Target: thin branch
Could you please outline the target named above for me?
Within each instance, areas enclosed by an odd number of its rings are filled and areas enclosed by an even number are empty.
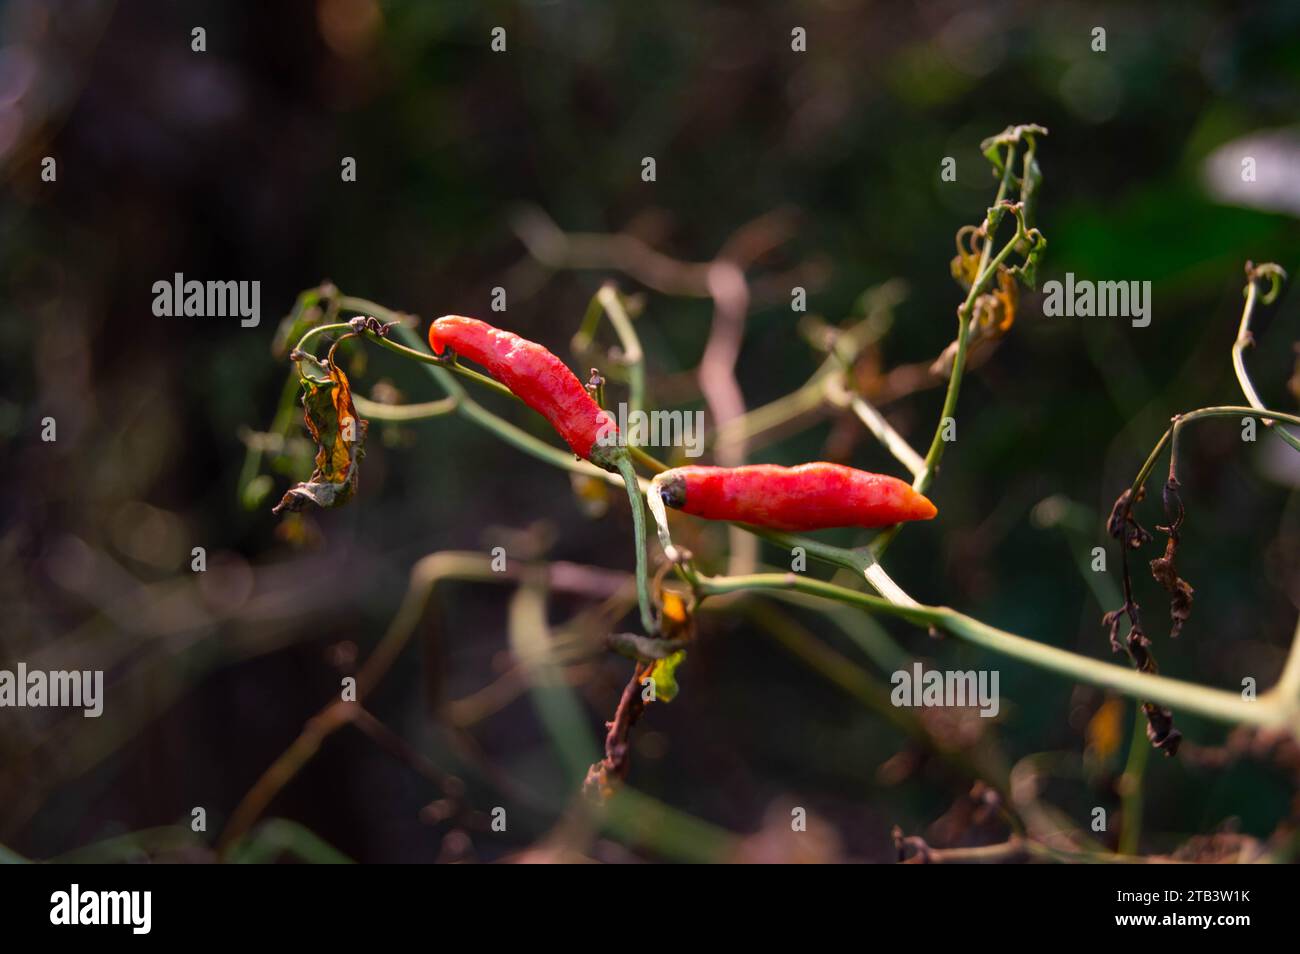
[[[883,598],[792,573],[774,573],[732,577],[696,577],[696,592],[702,597],[753,589],[795,590],[852,605],[864,610],[894,616],[924,628],[938,627],[969,643],[1085,683],[1106,688],[1140,699],[1149,699],[1223,722],[1294,728],[1294,713],[1290,708],[1277,704],[1272,693],[1265,693],[1256,701],[1245,700],[1239,693],[1209,688],[1166,677],[1141,673],[1054,647],[998,629],[952,609],[918,604],[900,605]]]
[[[848,406],[868,429],[911,474],[915,478],[919,478],[925,469],[925,460],[886,420],[877,409],[857,394],[850,394],[836,378],[827,381],[826,394],[830,401],[840,406]]]
[[[914,479],[913,488],[922,494],[927,490],[941,462],[946,446],[947,421],[954,418],[965,369],[972,311],[977,298],[992,281],[998,267],[1024,239],[1023,217],[1016,217],[1017,232],[995,257],[991,257],[994,237],[1002,206],[1011,183],[1016,144],[1012,143],[1007,146],[1006,160],[1001,181],[993,204],[981,227],[984,238],[976,279],[972,283],[966,298],[958,310],[958,332],[951,373],[942,409],[931,443],[924,460],[924,468]],[[878,536],[873,543],[873,551],[877,557],[883,556],[902,526],[897,525]]]
[[[597,298],[619,338],[622,350],[622,362],[628,372],[629,411],[634,413],[644,408],[645,381],[644,355],[637,333],[617,291],[612,285],[606,284],[597,292]]]
[[[1118,782],[1122,809],[1118,850],[1124,854],[1137,854],[1142,826],[1143,806],[1143,788],[1146,768],[1152,748],[1147,739],[1147,720],[1140,706],[1135,710],[1132,738],[1125,768]]]
[[[459,400],[455,395],[434,401],[410,404],[389,404],[376,401],[354,392],[353,397],[354,404],[359,414],[368,419],[398,422],[427,419],[452,413],[456,410]]]
[[[1275,300],[1286,274],[1276,264],[1268,263],[1257,266],[1247,262],[1246,270],[1248,280],[1245,292],[1245,301],[1237,337],[1233,345],[1231,355],[1236,376],[1248,403],[1259,412],[1265,408],[1245,368],[1244,351],[1255,344],[1250,325],[1257,303],[1270,304]],[[1273,427],[1274,432],[1293,448],[1300,450],[1300,439],[1285,428]],[[1265,279],[1271,280],[1271,289],[1261,296],[1259,289],[1260,282]]]

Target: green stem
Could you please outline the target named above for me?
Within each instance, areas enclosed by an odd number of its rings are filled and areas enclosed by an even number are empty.
[[[826,563],[847,569],[863,577],[882,597],[899,606],[920,605],[892,580],[876,557],[870,546],[848,549],[827,544],[811,538],[744,525],[738,525],[747,531],[788,549],[800,546],[809,555]]]
[[[460,400],[454,396],[428,402],[409,404],[387,404],[374,401],[354,392],[353,397],[354,404],[359,414],[368,419],[400,422],[431,418],[454,412]]]
[[[1248,282],[1245,294],[1246,299],[1239,327],[1238,335],[1233,345],[1231,354],[1234,368],[1238,381],[1249,404],[1258,411],[1265,411],[1265,406],[1259,396],[1248,374],[1244,360],[1244,350],[1255,343],[1249,327],[1259,296],[1258,278],[1252,274]],[[1274,432],[1293,448],[1300,450],[1300,438],[1284,428],[1273,428]],[[1274,276],[1275,287],[1272,294],[1275,295],[1278,279]]]
[[[451,360],[439,362],[454,372],[468,379],[476,382],[500,394],[507,396],[514,400],[520,399],[507,387],[489,376],[473,370],[460,364],[458,360]]]
[[[940,421],[924,460],[924,468],[913,482],[914,489],[923,493],[928,489],[936,474],[948,442],[944,438],[946,420],[954,418],[963,378],[969,339],[970,315],[976,299],[989,285],[998,268],[1012,253],[1022,236],[1018,233],[1009,240],[992,260],[988,262],[988,255],[992,242],[992,236],[986,242],[978,278],[972,285],[967,297],[959,310],[959,331],[953,367],[940,416]]]
[[[958,326],[957,349],[939,422],[925,459],[925,468],[914,482],[914,489],[923,493],[929,486],[940,463],[947,443],[943,438],[945,430],[944,421],[955,416],[965,366],[970,326],[970,317],[976,300],[991,281],[997,268],[1013,250],[1021,237],[1019,231],[991,261],[995,228],[986,217],[987,234],[983,246],[977,276],[958,312]],[[1007,193],[1012,176],[1015,148],[1014,144],[1009,146],[1004,174],[994,201],[994,208],[1000,206]]]
[[[1136,502],[1137,493],[1145,483],[1158,460],[1165,446],[1171,442],[1174,432],[1174,428],[1170,427],[1163,434],[1144,462],[1130,488],[1130,506]]]
[[[388,350],[426,364],[441,366],[514,400],[519,399],[509,388],[487,375],[464,366],[455,358],[448,359],[396,343],[387,337],[367,332],[365,337]]]
[[[909,472],[916,480],[925,472],[926,464],[920,456],[902,436],[889,424],[878,410],[864,399],[856,394],[849,397],[850,407],[863,423],[886,448]]]
[[[616,289],[610,285],[604,285],[597,296],[619,338],[623,353],[623,363],[628,373],[629,411],[640,411],[644,405],[645,381],[644,356],[640,342],[629,316]]]
[[[1278,421],[1300,425],[1300,416],[1249,406],[1213,406],[1197,409],[1177,416],[1170,428],[1165,431],[1147,458],[1131,486],[1132,495],[1134,499],[1139,489],[1144,485],[1166,445],[1175,445],[1182,427],[1197,420],[1215,417],[1257,417],[1267,421]],[[1171,453],[1176,453],[1176,447],[1171,447]],[[1278,430],[1279,435],[1286,432]]]
[[[1300,416],[1267,409],[1242,406],[1212,406],[1197,409],[1178,416],[1180,423],[1186,423],[1205,418],[1229,416],[1227,417],[1258,417],[1267,421],[1280,421],[1300,425]]]
[[[964,374],[969,336],[970,317],[976,300],[994,276],[996,269],[1023,238],[1023,219],[1017,218],[1017,232],[995,258],[990,259],[996,228],[986,215],[985,226],[987,230],[976,278],[958,312],[957,348],[940,417],[924,461],[924,469],[914,478],[913,487],[918,493],[925,493],[932,481],[942,459],[947,442],[944,438],[946,421],[954,417]],[[1016,147],[1014,143],[1009,145],[1002,178],[992,208],[999,208],[1007,193],[1011,180]],[[883,555],[901,529],[901,524],[890,528],[879,535],[871,547],[878,558]]]
[[[418,336],[414,336],[413,346],[402,345],[385,336],[366,331],[359,335],[385,349],[424,364],[442,367],[475,381],[499,393],[517,400],[517,396],[501,383],[486,375],[461,365],[457,360],[439,357],[419,349],[418,345],[422,344]],[[336,331],[356,334],[349,322],[337,322],[317,326],[308,330],[299,341],[295,350],[305,351],[304,345],[312,338],[321,333]],[[347,303],[361,300],[340,299],[339,310],[354,311],[377,317],[379,312],[392,316],[393,328],[403,328],[400,317],[369,302],[364,302],[368,307],[363,309]]]
[[[636,584],[642,624],[647,634],[654,635],[658,632],[649,592],[646,547],[646,528],[643,498],[636,473],[629,455],[620,451],[613,454],[613,462],[622,478],[627,491],[633,522],[636,553]]]
[[[306,343],[318,335],[333,331],[342,332],[351,332],[351,325],[346,322],[332,322],[311,327],[301,336],[291,353],[299,351],[306,352]]]
[[[1250,702],[1237,693],[1205,687],[1162,676],[1147,674],[1059,649],[992,627],[952,609],[918,604],[899,605],[882,598],[795,574],[770,573],[730,577],[697,577],[697,592],[701,597],[754,589],[794,590],[849,604],[868,611],[889,614],[919,626],[940,628],[967,642],[1075,680],[1233,724],[1247,724],[1272,727],[1285,726],[1292,714],[1269,694]]]
[[[1143,779],[1151,748],[1146,736],[1147,721],[1138,702],[1134,717],[1134,727],[1126,766],[1120,780],[1122,805],[1121,830],[1118,847],[1119,854],[1132,855],[1137,853],[1142,824],[1143,806]]]

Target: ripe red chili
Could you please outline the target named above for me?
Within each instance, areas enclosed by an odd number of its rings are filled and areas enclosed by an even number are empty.
[[[565,363],[543,346],[473,318],[458,316],[445,316],[434,321],[429,330],[429,343],[435,354],[442,354],[446,347],[482,366],[526,404],[544,416],[579,457],[591,460],[593,449],[603,431],[610,438],[617,433],[612,416],[603,411]]]
[[[762,464],[728,468],[704,466],[688,466],[667,471],[655,477],[655,488],[667,505],[706,519],[734,521],[787,531],[805,531],[836,527],[876,528],[907,521],[932,519],[938,512],[933,503],[902,480],[831,463],[817,462],[791,467]]]

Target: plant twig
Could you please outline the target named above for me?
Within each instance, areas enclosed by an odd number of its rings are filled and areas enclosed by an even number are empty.
[[[410,404],[388,404],[365,397],[354,392],[352,396],[357,411],[366,418],[377,420],[398,422],[427,419],[448,414],[455,411],[459,402],[458,396],[451,396],[434,401]]]
[[[1022,637],[988,625],[950,608],[918,604],[902,605],[871,595],[793,573],[772,573],[733,577],[697,577],[696,588],[700,598],[752,589],[794,590],[849,604],[864,610],[898,617],[918,626],[940,628],[969,643],[1088,684],[1110,689],[1140,699],[1149,699],[1223,722],[1297,728],[1296,714],[1288,707],[1279,705],[1273,692],[1264,693],[1255,702],[1244,699],[1237,693],[1205,687],[1162,676],[1141,673]]]
[[[993,240],[1004,209],[1003,204],[1012,181],[1016,142],[1010,142],[1008,146],[1001,181],[993,204],[980,228],[984,237],[977,275],[958,311],[958,330],[951,372],[941,413],[921,471],[914,479],[912,488],[921,493],[926,492],[934,478],[944,454],[949,419],[954,419],[966,362],[972,312],[976,301],[992,281],[1004,260],[1029,237],[1026,231],[1023,208],[1016,216],[1016,233],[996,255],[992,256]],[[880,534],[872,544],[876,557],[882,556],[902,527],[897,525]],[[1026,164],[1028,170],[1034,147],[1031,137]]]
[[[1237,336],[1232,347],[1232,359],[1236,376],[1248,403],[1258,411],[1264,411],[1265,407],[1250,378],[1245,365],[1244,351],[1255,344],[1250,325],[1257,304],[1271,304],[1276,298],[1286,274],[1280,267],[1272,263],[1266,263],[1256,266],[1249,262],[1246,266],[1247,284],[1244,291],[1245,301]],[[1285,428],[1273,427],[1273,431],[1293,448],[1300,450],[1300,439]],[[1271,282],[1270,289],[1261,296],[1259,286],[1264,279]],[[1266,421],[1266,425],[1272,425],[1272,421]]]
[[[1121,854],[1137,854],[1142,826],[1143,804],[1143,788],[1146,768],[1151,750],[1146,733],[1147,721],[1140,707],[1135,712],[1132,738],[1125,768],[1119,780],[1122,810],[1121,815],[1121,826],[1118,849]]]
[[[628,403],[630,413],[644,408],[645,386],[644,356],[639,338],[620,296],[612,285],[606,283],[596,295],[618,336],[622,350],[621,362],[627,371],[629,396]]]
[[[614,462],[626,488],[633,522],[638,600],[642,624],[647,634],[654,635],[658,631],[648,587],[648,578],[646,546],[646,530],[643,497],[629,454],[619,452],[613,455]]]

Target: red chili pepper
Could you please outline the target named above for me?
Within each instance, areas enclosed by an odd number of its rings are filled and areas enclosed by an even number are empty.
[[[617,430],[611,415],[600,407],[565,363],[543,346],[474,318],[446,315],[434,321],[429,330],[429,342],[434,353],[441,355],[446,347],[482,366],[526,404],[544,416],[579,457],[591,460],[593,449],[603,430],[612,448]]]
[[[932,519],[938,512],[933,503],[902,480],[831,463],[819,462],[790,467],[764,464],[733,467],[688,466],[667,471],[657,476],[654,482],[665,504],[705,519],[733,521],[787,531],[805,531],[836,527],[876,528],[907,521]]]

